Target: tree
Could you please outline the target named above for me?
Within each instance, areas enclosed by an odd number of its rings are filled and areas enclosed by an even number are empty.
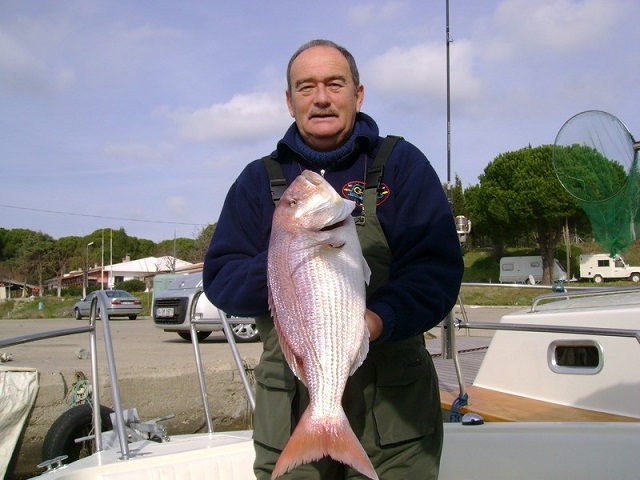
[[[25,286],[28,282],[37,283],[39,287],[40,296],[42,294],[43,280],[51,275],[53,271],[51,254],[54,248],[54,239],[50,236],[41,232],[25,231],[23,236],[20,241],[15,258],[15,262],[18,271],[24,280]],[[23,296],[26,295],[26,287],[23,291]]]
[[[577,202],[561,185],[553,171],[553,145],[545,145],[534,148],[530,146],[517,151],[501,154],[485,168],[484,173],[479,177],[480,183],[466,191],[466,201],[476,232],[490,237],[496,246],[496,253],[501,255],[508,239],[521,237],[523,235],[533,235],[538,246],[543,260],[543,283],[548,284],[552,283],[552,268],[555,256],[555,251],[562,238],[562,232],[567,218],[571,219],[581,215]]]
[[[57,283],[56,287],[57,291],[57,296],[60,297],[62,292],[62,277],[68,270],[68,266],[73,265],[74,261],[75,253],[78,249],[83,241],[80,237],[64,237],[56,241],[51,256],[51,262],[57,278]]]
[[[216,223],[210,224],[203,228],[197,236],[195,242],[195,253],[199,261],[203,261],[207,251],[213,235],[214,231],[216,227]]]
[[[462,183],[458,175],[456,175],[454,185],[450,193],[450,200],[454,216],[468,216],[466,201],[464,190],[462,186]]]
[[[202,260],[203,259],[195,260],[196,256],[194,253],[195,240],[182,237],[181,237],[170,240],[165,240],[159,243],[156,248],[156,256],[170,256],[194,263]]]

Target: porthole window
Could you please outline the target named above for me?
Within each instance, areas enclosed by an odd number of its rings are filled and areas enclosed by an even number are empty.
[[[600,344],[592,340],[557,340],[550,344],[548,350],[548,362],[552,371],[562,374],[596,374],[603,368],[603,352]]]

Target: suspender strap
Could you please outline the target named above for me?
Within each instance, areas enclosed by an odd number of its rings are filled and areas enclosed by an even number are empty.
[[[402,137],[391,135],[385,136],[385,138],[375,158],[372,167],[367,170],[366,183],[365,189],[373,188],[380,189],[385,164],[398,140],[402,138]]]
[[[269,179],[272,199],[274,204],[277,204],[287,187],[286,181],[281,164],[270,156],[264,156],[262,159],[267,171]]]
[[[374,164],[367,170],[366,181],[366,189],[373,188],[380,190],[384,168],[384,166],[397,142],[401,137],[388,134],[385,138],[374,160]],[[262,158],[269,177],[272,199],[275,205],[282,196],[287,187],[286,181],[281,164],[270,156],[266,156]]]

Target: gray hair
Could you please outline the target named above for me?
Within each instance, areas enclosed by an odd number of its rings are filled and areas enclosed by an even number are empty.
[[[352,78],[356,89],[360,84],[360,78],[356,62],[352,54],[345,48],[332,41],[323,39],[316,39],[303,44],[292,56],[287,67],[287,84],[289,92],[291,92],[291,71],[292,65],[296,58],[303,52],[314,47],[321,46],[333,48],[339,51],[344,57],[346,59],[349,66]]]

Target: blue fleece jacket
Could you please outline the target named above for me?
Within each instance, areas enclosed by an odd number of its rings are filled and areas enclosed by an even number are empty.
[[[400,139],[386,165],[383,180],[389,194],[377,207],[377,214],[393,256],[389,281],[370,296],[367,307],[382,317],[384,327],[383,335],[375,342],[406,339],[437,325],[455,305],[459,291],[463,270],[462,256],[451,210],[437,175],[426,157],[411,143]],[[248,164],[229,190],[204,261],[203,279],[205,292],[210,301],[229,314],[239,316],[255,316],[268,314],[267,285],[267,252],[274,209],[266,169],[260,159]],[[364,180],[366,165],[371,163],[382,142],[377,125],[372,118],[363,113],[358,113],[353,135],[346,147],[328,154],[313,152],[303,143],[294,122],[271,155],[278,160],[289,183],[305,169],[325,170],[325,179],[339,192],[344,192],[355,182]],[[360,209],[356,208],[354,215],[360,215]]]

